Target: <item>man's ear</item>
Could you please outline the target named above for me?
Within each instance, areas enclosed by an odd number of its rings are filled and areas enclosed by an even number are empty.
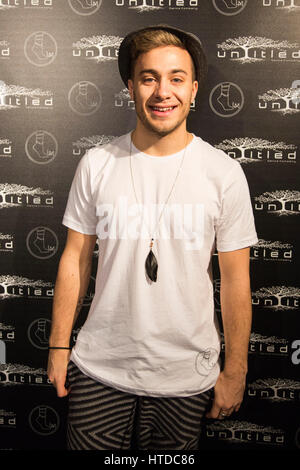
[[[198,81],[194,81],[193,83],[192,94],[192,103],[196,97],[198,90]]]
[[[132,79],[129,79],[128,82],[128,89],[130,94],[131,100],[134,100],[133,82]]]

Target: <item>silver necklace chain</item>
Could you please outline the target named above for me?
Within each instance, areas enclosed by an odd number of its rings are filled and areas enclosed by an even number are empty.
[[[150,237],[151,241],[150,246],[151,249],[153,245],[154,235],[155,234],[165,208],[169,200],[174,188],[181,170],[182,168],[186,152],[188,138],[188,134],[187,133],[186,144],[182,154],[181,163],[179,167],[175,178],[173,184],[169,193],[162,209],[155,228],[153,235],[153,237]],[[130,166],[131,178],[135,197],[137,204],[140,204],[138,200],[135,186],[134,182],[132,166],[132,139],[130,135]],[[148,233],[150,233],[148,226]],[[163,157],[156,157],[159,158],[165,158]]]

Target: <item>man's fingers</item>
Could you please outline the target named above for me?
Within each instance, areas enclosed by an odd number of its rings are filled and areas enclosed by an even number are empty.
[[[235,412],[238,412],[240,408],[241,404],[241,403],[237,405],[234,409]]]
[[[69,391],[69,390],[65,388],[64,382],[60,382],[62,383],[57,384],[56,388],[57,392],[57,396],[59,397],[63,397],[67,395],[68,395]]]
[[[230,416],[234,411],[238,411],[240,404],[236,407],[233,406],[229,408],[226,408],[218,405],[214,402],[212,407],[210,411],[206,414],[206,417],[212,419],[225,419],[225,418]]]
[[[63,397],[69,394],[70,388],[67,388],[66,380],[65,377],[64,378],[56,380],[57,379],[49,380],[51,381],[53,386],[56,388],[57,396],[59,397]]]
[[[221,408],[218,416],[218,419],[223,419],[228,417],[232,414],[233,410],[233,407],[232,407],[228,409]]]

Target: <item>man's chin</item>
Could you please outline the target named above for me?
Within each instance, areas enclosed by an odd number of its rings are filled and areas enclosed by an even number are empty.
[[[164,137],[172,133],[173,129],[171,130],[153,130],[153,132],[156,136],[163,137]]]
[[[170,134],[176,130],[179,126],[179,125],[167,127],[160,126],[156,126],[149,124],[148,124],[147,128],[155,135],[160,137],[164,137]]]
[[[156,136],[163,137],[167,136],[171,134],[181,126],[184,119],[180,120],[177,122],[171,122],[171,120],[168,122],[159,122],[159,120],[151,119],[147,118],[143,113],[137,113],[138,116],[141,122],[146,129],[151,133]]]

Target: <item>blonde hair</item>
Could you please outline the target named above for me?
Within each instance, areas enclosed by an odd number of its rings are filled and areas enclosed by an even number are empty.
[[[136,34],[133,38],[131,42],[130,56],[131,58],[130,71],[131,78],[133,78],[135,64],[140,54],[148,52],[153,49],[164,46],[175,46],[188,51],[189,52],[187,48],[183,42],[175,35],[167,31],[162,30],[158,29],[159,30],[150,30],[141,32]],[[191,56],[192,65],[193,81],[196,80],[195,66]]]

